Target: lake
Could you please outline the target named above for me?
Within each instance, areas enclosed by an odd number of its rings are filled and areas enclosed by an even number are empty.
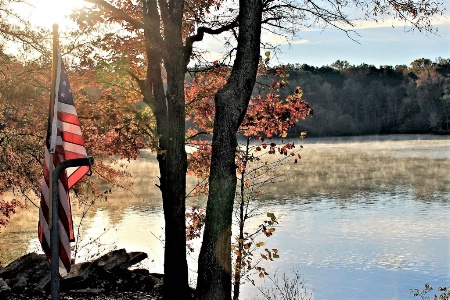
[[[249,231],[262,222],[268,211],[278,216],[279,222],[272,237],[261,239],[267,248],[278,249],[280,257],[263,265],[271,276],[301,274],[307,290],[314,293],[314,299],[414,299],[409,289],[422,288],[426,282],[434,287],[450,285],[450,138],[443,136],[421,135],[393,135],[343,138],[313,138],[297,141],[305,147],[301,150],[302,158],[297,165],[284,165],[285,177],[279,178],[279,182],[263,186],[263,195],[255,205],[259,214],[249,221]],[[125,248],[131,251],[145,251],[150,257],[141,264],[152,272],[163,272],[163,220],[161,198],[156,187],[158,171],[155,156],[144,150],[137,161],[132,161],[127,167],[134,177],[134,184],[129,191],[114,190],[107,200],[88,210],[80,228],[80,244],[85,246],[77,253],[77,261],[82,261],[114,248]],[[31,206],[29,210],[21,210],[0,233],[0,263],[4,264],[29,251],[39,251],[39,245],[36,237],[37,209]],[[263,299],[257,288],[247,282],[242,289],[242,299]],[[197,251],[188,257],[193,284],[195,280]],[[79,224],[84,207],[74,205],[74,225]],[[256,286],[270,287],[271,282],[268,277],[261,279],[254,276]],[[205,204],[204,198],[188,199],[188,206]],[[195,186],[197,179],[189,177],[189,187]],[[200,241],[194,241],[194,246],[198,248]]]

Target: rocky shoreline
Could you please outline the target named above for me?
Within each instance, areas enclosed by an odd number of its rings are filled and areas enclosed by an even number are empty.
[[[163,278],[163,274],[154,274],[145,269],[128,269],[148,257],[146,253],[140,252],[133,252],[127,253],[125,249],[112,251],[92,261],[72,265],[71,272],[60,281],[61,291],[61,299],[73,300],[84,299],[112,300],[129,299],[154,300],[161,299],[161,293]],[[50,299],[50,267],[44,254],[28,253],[3,268],[0,268],[0,298],[10,300],[33,300]]]

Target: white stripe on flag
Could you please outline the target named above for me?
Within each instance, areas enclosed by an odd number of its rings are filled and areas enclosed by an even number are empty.
[[[42,181],[41,188],[43,192],[42,194],[43,198],[44,196],[45,202],[46,203],[48,208],[49,204],[49,188],[44,178],[42,178]]]
[[[86,157],[87,156],[85,147],[83,146],[78,145],[71,143],[62,141],[62,145],[63,145],[65,151],[67,151],[75,153],[82,155]]]
[[[59,259],[59,274],[63,277],[67,275],[68,273],[65,267],[64,266],[64,265],[60,257]]]
[[[46,166],[47,170],[50,170],[50,155],[48,150],[46,148],[45,151],[45,157],[44,162]],[[50,176],[51,178],[51,173]]]
[[[81,130],[79,126],[78,125],[74,125],[69,123],[58,120],[57,123],[58,124],[57,127],[60,131],[66,131],[74,134],[81,135]]]
[[[65,234],[65,230],[62,222],[60,221],[62,220],[58,220],[59,228],[60,243],[63,245],[64,249],[64,251],[69,255],[67,255],[70,259],[70,242],[67,234]]]
[[[77,114],[76,110],[74,106],[74,105],[63,103],[60,102],[59,105],[59,111],[62,112],[68,113],[76,116]]]
[[[43,215],[43,212],[41,208],[39,211],[40,218],[39,222],[43,232],[45,240],[46,240],[48,245],[50,245],[50,231],[48,225],[48,224],[45,219]]]
[[[61,136],[58,136],[56,145],[59,145],[63,147],[65,152],[67,151],[79,154],[87,157],[87,153],[85,147],[83,146],[72,143],[65,141],[62,140]],[[64,161],[65,156],[61,157],[60,155],[61,161]]]
[[[78,167],[71,167],[66,169],[68,179],[74,172],[75,172],[80,168]]]

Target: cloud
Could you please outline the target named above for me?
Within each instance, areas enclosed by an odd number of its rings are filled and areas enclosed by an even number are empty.
[[[289,44],[298,45],[312,44],[316,43],[318,42],[313,42],[309,40],[305,39],[300,39],[298,40],[293,41]]]
[[[348,30],[376,29],[381,28],[390,28],[394,27],[399,28],[410,28],[411,24],[397,18],[380,18],[378,21],[374,20],[367,20],[362,16],[357,17],[355,16],[349,16],[349,19],[353,25],[336,23],[337,28]],[[450,25],[450,13],[447,13],[442,15],[433,17],[430,18],[430,23],[433,27],[438,28],[438,27]],[[299,33],[312,32],[321,32],[330,30],[334,30],[335,28],[331,26],[323,27],[318,26],[312,27],[294,26],[297,36]],[[445,10],[450,11],[450,7]]]
[[[343,28],[348,29],[355,29],[353,30],[363,29],[382,28],[411,26],[411,24],[401,20],[392,18],[377,21],[371,20],[360,20],[353,22],[355,26],[354,27],[348,26],[343,26]],[[432,19],[431,24],[436,27],[444,25],[450,25],[450,14],[446,15],[442,15]]]
[[[302,45],[314,43],[307,39],[298,39],[294,40],[292,36],[287,36],[279,34],[271,33],[272,32],[268,33],[264,33],[261,37],[263,43],[265,43],[269,44],[273,46],[288,45]]]

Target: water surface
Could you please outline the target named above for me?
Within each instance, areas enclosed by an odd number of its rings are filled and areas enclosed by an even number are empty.
[[[309,289],[314,290],[314,299],[413,299],[408,289],[421,288],[428,282],[434,287],[450,285],[450,142],[447,137],[403,135],[382,137],[310,139],[303,140],[302,158],[298,164],[286,164],[282,170],[286,175],[277,183],[263,186],[264,193],[256,204],[260,214],[249,221],[248,231],[260,224],[268,211],[279,217],[279,223],[273,236],[263,240],[268,248],[277,248],[281,258],[263,264],[269,274],[299,272],[303,275]],[[160,194],[156,187],[158,170],[154,156],[144,151],[137,161],[131,162],[128,168],[135,177],[135,182],[130,191],[114,191],[107,201],[92,208],[84,219],[80,231],[80,245],[87,245],[78,252],[77,260],[81,261],[113,248],[126,248],[130,251],[145,251],[150,257],[141,265],[155,272],[163,272],[163,219]],[[35,229],[37,210],[33,208],[26,212],[21,212],[11,220],[11,224],[0,233],[0,262],[3,264],[28,251],[39,250]],[[242,299],[254,299],[258,297],[258,289],[247,283],[243,287]],[[193,282],[195,281],[196,255],[196,251],[188,257]],[[74,207],[75,224],[79,223],[82,207]],[[254,277],[256,285],[270,286],[270,281]],[[204,204],[204,199],[189,199],[188,204]],[[189,178],[189,186],[195,185],[197,179]],[[200,241],[194,241],[197,249]]]

